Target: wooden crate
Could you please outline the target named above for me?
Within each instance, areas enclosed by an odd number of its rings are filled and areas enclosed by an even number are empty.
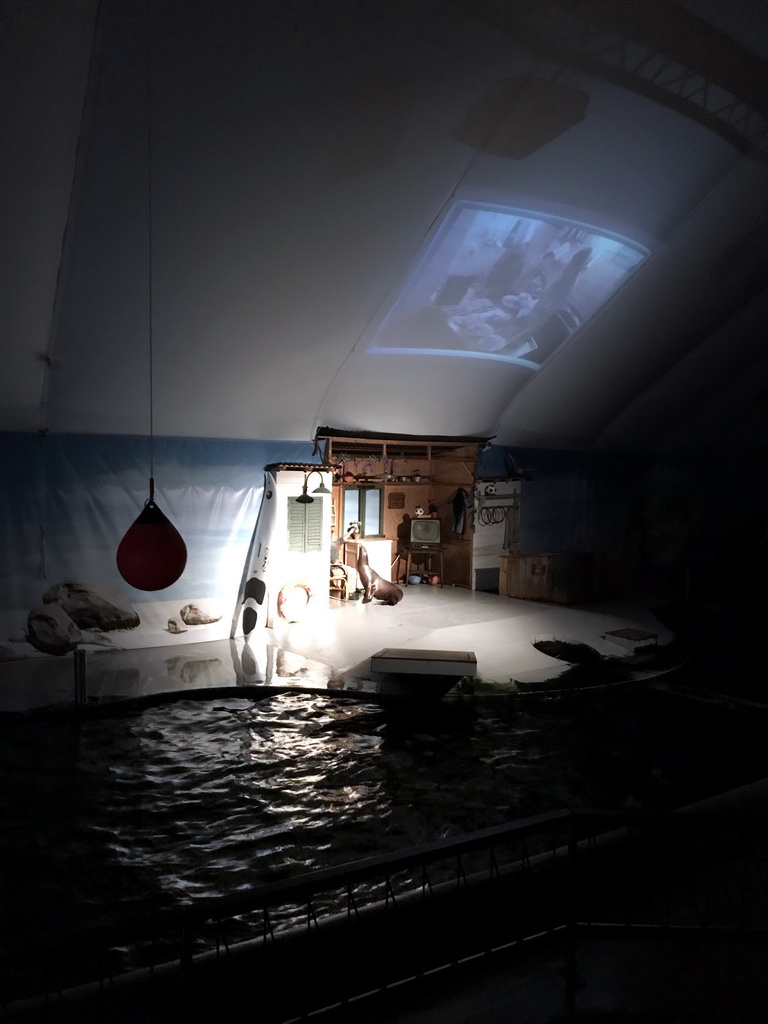
[[[513,555],[501,555],[500,560],[499,594],[525,600],[572,604],[586,603],[606,597],[604,578],[605,557],[603,552],[574,552]]]

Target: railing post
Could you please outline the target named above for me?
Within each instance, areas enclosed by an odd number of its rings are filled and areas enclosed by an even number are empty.
[[[576,961],[576,938],[577,924],[576,905],[577,865],[576,861],[578,849],[577,824],[578,818],[572,813],[569,820],[566,878],[566,940],[567,944],[566,955],[565,981],[566,1018],[569,1022],[575,1020],[577,980]]]
[[[73,651],[74,675],[74,696],[76,704],[81,705],[87,703],[87,684],[86,661],[86,651],[78,647]]]
[[[193,928],[191,924],[183,924],[181,931],[181,941],[180,960],[182,991],[182,1020],[191,1024],[196,1018],[196,1011],[193,987]]]

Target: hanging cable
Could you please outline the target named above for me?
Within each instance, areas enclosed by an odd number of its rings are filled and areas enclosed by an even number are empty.
[[[104,16],[103,5],[99,1],[94,17],[90,54],[81,109],[79,130],[75,149],[73,173],[64,227],[62,232],[46,350],[38,356],[43,365],[43,375],[39,413],[38,431],[43,436],[48,430],[48,402],[51,372],[55,365],[54,354],[57,338],[72,226],[82,184],[87,144],[90,140],[89,130],[99,89],[103,64],[103,47],[101,43]]]
[[[152,104],[152,37],[151,0],[146,1],[146,44],[147,48],[146,63],[147,70],[146,75],[147,171],[147,257],[148,279],[148,347],[149,387],[149,432],[150,454],[150,501],[154,501],[154,377],[153,354],[153,287],[154,283],[153,264],[153,131]]]
[[[100,44],[103,22],[103,7],[100,1],[95,11],[89,58],[80,116],[80,122],[75,151],[73,172],[64,226],[62,232],[51,313],[48,328],[46,350],[37,357],[43,365],[38,420],[38,435],[41,441],[39,498],[37,502],[39,557],[38,577],[42,582],[47,579],[46,531],[48,482],[48,409],[52,370],[55,366],[53,354],[56,346],[72,225],[82,182],[88,131],[97,94],[103,65],[103,48]]]
[[[154,388],[153,343],[153,190],[152,45],[151,0],[146,1],[146,50],[147,190],[148,342],[150,474],[149,483],[149,495],[140,514],[119,543],[116,558],[117,567],[123,579],[139,590],[154,591],[168,588],[180,577],[186,565],[187,551],[183,538],[154,501]]]
[[[416,257],[445,215],[451,203],[456,199],[458,191],[463,185],[477,163],[487,152],[489,144],[495,135],[504,116],[502,111],[495,122],[491,124],[481,141],[464,165],[458,177],[442,200],[426,228],[410,250],[406,259],[397,269],[386,286],[382,297],[336,370],[319,403],[317,413],[314,419],[311,437],[315,437],[323,418],[327,418],[324,411],[336,397],[340,386],[343,372],[357,350],[361,342],[369,333],[373,324],[383,316],[385,310],[394,304],[393,295],[396,287],[403,279],[405,271],[414,264]]]

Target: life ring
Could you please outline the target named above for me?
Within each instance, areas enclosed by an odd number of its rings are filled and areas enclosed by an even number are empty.
[[[296,622],[301,620],[304,616],[312,596],[311,588],[305,583],[292,582],[284,585],[279,592],[277,602],[278,614],[288,622]]]

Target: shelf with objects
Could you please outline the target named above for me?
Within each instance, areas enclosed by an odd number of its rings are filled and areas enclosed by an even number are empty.
[[[369,432],[354,433],[326,427],[319,429],[314,442],[324,447],[323,461],[333,475],[332,491],[338,542],[342,551],[350,544],[364,544],[378,573],[387,580],[407,585],[409,576],[419,576],[419,582],[468,587],[472,587],[472,499],[478,455],[489,439],[476,437],[407,437]],[[434,548],[418,549],[411,545],[412,523],[434,521],[439,526],[439,540]],[[357,550],[351,548],[341,559],[349,566]]]

